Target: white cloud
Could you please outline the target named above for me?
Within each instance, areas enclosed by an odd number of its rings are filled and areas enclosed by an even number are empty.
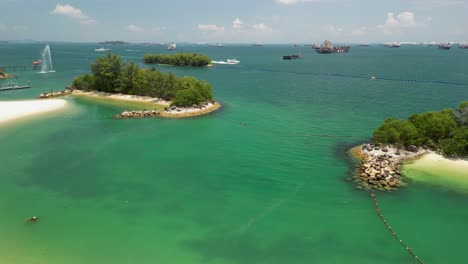
[[[224,31],[224,27],[223,26],[219,26],[215,24],[198,24],[197,28],[200,30],[207,31]]]
[[[243,22],[238,18],[237,18],[233,21],[232,26],[232,28],[237,29],[241,29],[243,25]]]
[[[51,11],[52,14],[55,14],[69,17],[77,21],[78,23],[83,24],[91,24],[95,22],[96,21],[84,13],[79,9],[67,4],[66,5],[58,4],[57,4],[54,10]]]
[[[268,26],[263,23],[259,23],[261,24],[256,24],[252,25],[252,28],[255,30],[263,32],[271,32],[272,30],[272,28]]]
[[[406,11],[401,13],[396,16],[395,15],[394,13],[389,13],[387,14],[387,18],[384,24],[383,25],[379,25],[376,27],[383,30],[385,34],[391,34],[395,31],[400,31],[404,29],[412,28],[416,27],[417,23],[416,22],[415,14],[411,12]]]
[[[133,25],[130,25],[124,28],[127,30],[131,32],[141,32],[145,31],[144,28],[137,26],[136,26],[132,24]]]

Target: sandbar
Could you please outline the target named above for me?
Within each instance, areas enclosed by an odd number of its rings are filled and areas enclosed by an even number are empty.
[[[48,99],[46,100],[36,100],[14,101],[0,101],[0,125],[6,122],[22,118],[35,115],[54,111],[58,110],[66,106],[67,101],[60,99]]]
[[[403,171],[406,177],[418,182],[423,182],[429,184],[441,186],[451,189],[468,193],[468,160],[458,159],[449,159],[435,153],[429,153],[409,163],[404,166]]]

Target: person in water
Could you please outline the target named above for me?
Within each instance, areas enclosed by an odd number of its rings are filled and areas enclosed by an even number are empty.
[[[37,222],[38,218],[35,216],[31,217],[30,220],[29,218],[27,222]]]

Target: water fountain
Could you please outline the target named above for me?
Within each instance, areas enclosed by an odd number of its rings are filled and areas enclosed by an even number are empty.
[[[47,44],[41,54],[42,59],[41,64],[41,69],[40,73],[44,73],[55,72],[53,69],[53,66],[51,57],[51,53],[49,44]]]

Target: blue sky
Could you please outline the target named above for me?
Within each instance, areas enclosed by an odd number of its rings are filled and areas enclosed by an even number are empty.
[[[131,1],[111,0],[71,0],[67,1],[37,0],[0,0],[0,40],[29,39],[55,41],[70,41],[89,42],[105,40],[120,40],[136,42],[167,42],[174,41],[248,43],[258,42],[267,43],[310,43],[328,39],[335,41],[364,42],[408,41],[412,42],[439,41],[468,41],[468,0],[393,0],[389,1],[373,0],[176,0],[135,0]]]

